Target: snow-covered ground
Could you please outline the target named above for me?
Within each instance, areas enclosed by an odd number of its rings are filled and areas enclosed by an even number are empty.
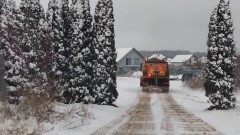
[[[114,120],[119,118],[129,110],[136,102],[140,91],[139,82],[139,78],[129,77],[119,77],[117,78],[119,97],[116,102],[117,107],[108,106],[90,105],[85,106],[86,110],[89,115],[86,121],[82,118],[80,122],[75,121],[71,121],[67,123],[66,121],[60,122],[55,125],[55,127],[45,134],[50,135],[66,135],[64,134],[78,135],[80,134],[87,135],[91,134],[100,128]],[[183,86],[181,81],[170,81],[170,93],[174,99],[188,111],[194,114],[206,122],[214,127],[219,131],[227,135],[240,135],[240,106],[239,101],[236,109],[216,111],[218,110],[210,111],[205,111],[205,109],[209,107],[209,103],[207,103],[207,99],[204,94],[204,90],[192,90]],[[161,126],[162,118],[165,116],[161,107],[161,102],[158,102],[157,94],[151,94],[152,98],[151,102],[152,106],[152,110],[155,121],[156,126]],[[79,104],[75,104],[75,108],[82,108],[83,105]],[[237,94],[238,99],[240,99],[240,94]],[[161,133],[161,131],[157,131],[157,133]],[[158,130],[162,130],[159,127]]]
[[[133,72],[131,75],[131,77],[141,78],[143,74],[142,73],[141,71],[135,71],[137,72]]]
[[[209,124],[216,128],[216,129],[224,134],[229,135],[239,135],[240,133],[240,127],[239,129],[240,123],[240,103],[238,102],[236,108],[228,110],[220,110],[206,111],[204,110],[210,106],[209,102],[208,104],[207,101],[207,96],[206,98],[204,94],[205,94],[203,90],[192,90],[188,88],[187,88],[183,86],[181,81],[171,81],[170,85],[171,89],[170,93],[177,102],[181,105],[187,110],[191,112]],[[236,94],[239,102],[240,97],[240,94]]]
[[[89,118],[86,120],[78,116],[77,115],[75,120],[71,118],[70,118],[68,122],[64,121],[56,123],[55,122],[54,128],[50,128],[50,130],[45,134],[50,135],[79,135],[79,134],[83,135],[87,135],[91,134],[100,128],[112,121],[118,118],[119,118],[129,110],[136,103],[140,89],[139,83],[139,78],[119,77],[117,79],[117,87],[119,94],[119,96],[116,102],[117,107],[109,106],[89,105],[85,105],[88,115]],[[73,108],[77,108],[81,109],[83,105],[81,104],[75,104]],[[64,109],[59,109],[62,110]]]
[[[58,121],[53,124],[45,124],[45,130],[44,134],[49,135],[63,135],[67,134],[72,135],[88,135],[93,133],[100,128],[114,120],[119,119],[122,115],[126,114],[131,107],[136,104],[140,90],[139,83],[139,78],[129,77],[119,77],[117,78],[119,97],[116,102],[117,107],[110,106],[88,105],[78,104],[68,105],[60,104],[55,107],[58,112],[70,112],[67,120],[60,117]],[[233,109],[227,110],[221,110],[205,111],[205,109],[209,107],[210,104],[208,103],[203,90],[194,90],[184,87],[181,81],[170,81],[170,90],[169,94],[176,100],[178,104],[182,105],[186,110],[194,114],[206,122],[211,125],[224,134],[229,135],[240,135],[240,103],[239,101],[240,97],[240,93],[236,94],[238,99],[237,107]],[[158,99],[158,94],[151,94],[152,99],[151,102],[152,110],[155,120],[154,120],[157,127],[160,127],[164,116],[164,111],[161,107],[161,103]],[[157,133],[161,133],[160,128],[157,128]]]
[[[152,97],[151,102],[152,110],[154,121],[156,125],[156,127],[159,127],[157,128],[156,129],[156,133],[159,135],[163,134],[162,133],[160,130],[162,129],[160,128],[164,117],[164,113],[162,107],[161,108],[161,103],[159,101],[157,94],[153,94],[151,95]]]
[[[182,80],[182,75],[170,75],[170,80]]]

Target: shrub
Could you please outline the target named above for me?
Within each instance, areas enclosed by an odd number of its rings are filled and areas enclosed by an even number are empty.
[[[205,80],[204,76],[204,72],[199,72],[201,73],[195,74],[190,78],[189,78],[184,81],[184,85],[189,88],[194,89],[204,89],[204,84]]]
[[[51,115],[53,112],[53,107],[54,107],[53,103],[55,99],[57,91],[57,90],[53,82],[51,82],[46,85],[41,87],[37,87],[33,92],[33,90],[29,88],[25,88],[22,92],[22,98],[20,103],[17,107],[17,109],[18,115],[22,115],[20,116],[26,118],[30,116],[36,118],[36,120],[40,123],[46,121],[51,121]]]
[[[184,83],[185,86],[190,88],[193,89],[204,89],[204,80],[197,80],[191,79],[187,81]]]
[[[40,135],[43,128],[42,128],[41,124],[37,122],[36,118],[32,117],[28,116],[30,117],[25,118],[18,114],[17,107],[18,106],[5,104],[1,106],[0,107],[0,135]]]
[[[20,102],[18,105],[14,105],[6,104],[1,106],[0,111],[0,135],[33,135],[39,135],[42,133],[43,129],[43,122],[51,122],[53,121],[52,117],[54,108],[54,102],[56,95],[57,91],[54,84],[53,83],[49,83],[41,87],[36,87],[34,90],[29,87],[25,87],[25,89],[21,91],[21,97]]]

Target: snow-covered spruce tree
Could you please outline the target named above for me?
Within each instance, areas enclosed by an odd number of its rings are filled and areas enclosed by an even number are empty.
[[[118,93],[116,89],[116,54],[115,43],[114,36],[115,38],[114,29],[114,24],[113,5],[112,0],[99,0],[96,7],[95,12],[93,29],[94,39],[94,47],[95,47],[94,51],[96,55],[96,64],[94,67],[94,73],[95,75],[93,80],[94,88],[94,93],[95,91],[97,96],[95,102],[98,104],[111,104],[115,101],[118,96]]]
[[[70,53],[69,62],[71,66],[70,73],[70,80],[68,88],[64,93],[64,99],[65,97],[67,103],[76,102],[92,103],[93,102],[93,98],[91,96],[91,87],[90,80],[91,82],[91,77],[88,73],[91,66],[92,65],[90,59],[89,61],[90,49],[90,40],[91,26],[92,18],[90,14],[90,11],[89,0],[73,0],[70,11],[70,18],[72,23],[71,26],[71,32]]]
[[[107,72],[110,76],[110,78],[108,80],[108,91],[111,91],[114,97],[116,98],[118,97],[118,93],[116,89],[116,75],[117,65],[116,61],[117,55],[115,45],[115,39],[114,26],[114,22],[113,5],[112,1],[109,1],[108,5],[109,17],[108,15],[107,27],[105,29],[105,33],[106,39],[105,43],[107,48],[106,47],[108,54],[107,52],[106,58],[107,62],[106,66],[107,68]]]
[[[62,0],[50,0],[48,6],[46,20],[48,27],[46,31],[45,32],[51,31],[51,33],[49,33],[51,36],[53,38],[48,40],[52,40],[52,45],[54,54],[53,57],[53,67],[52,71],[54,72],[54,80],[56,80],[56,85],[57,85],[59,90],[62,89],[63,89],[65,81],[63,77],[63,73],[66,69],[65,65],[67,62],[65,55],[64,57],[64,52],[65,50],[63,44],[64,46],[64,25],[62,4]]]
[[[70,76],[69,72],[71,71],[69,70],[71,67],[68,61],[69,61],[70,49],[70,42],[71,36],[70,32],[71,26],[70,15],[69,0],[62,0],[62,9],[61,9],[63,21],[63,32],[64,36],[63,45],[64,48],[63,55],[66,60],[65,61],[67,62],[63,63],[62,64],[63,68],[62,72],[62,76],[60,80],[59,84],[65,88],[63,89],[67,89],[69,85]]]
[[[4,42],[4,37],[6,25],[6,8],[7,10],[6,5],[6,0],[1,0],[0,3],[0,50],[1,52],[4,48],[4,46],[5,42],[4,44],[5,40]]]
[[[208,65],[208,69],[205,70],[209,72],[208,75],[210,75],[212,80],[210,80],[213,86],[211,86],[212,90],[208,88],[206,95],[209,96],[209,101],[210,101],[212,105],[208,108],[209,110],[216,109],[226,109],[235,107],[236,102],[236,98],[233,93],[234,85],[234,70],[236,65],[235,62],[236,57],[235,56],[235,52],[236,52],[234,39],[233,32],[233,22],[231,17],[231,13],[229,5],[229,0],[220,0],[220,4],[218,5],[217,10],[216,16],[217,20],[216,24],[217,26],[217,30],[216,37],[211,37],[215,39],[216,48],[214,50],[217,52],[212,54],[210,53],[212,52],[208,52],[208,58],[212,56],[212,61],[207,62],[212,64],[210,66]],[[214,48],[214,46],[211,47]]]
[[[5,30],[6,34],[5,39],[6,43],[4,47],[5,68],[6,70],[4,79],[5,79],[8,85],[7,87],[8,95],[8,102],[11,104],[17,104],[19,103],[19,99],[23,84],[25,83],[25,79],[23,78],[24,68],[25,63],[22,57],[21,43],[22,35],[23,30],[19,21],[19,11],[16,6],[16,4],[14,0],[8,0],[7,5],[7,13],[6,18],[7,22],[7,26]]]
[[[92,24],[93,18],[90,12],[90,5],[89,0],[84,0],[83,4],[84,10],[83,9],[84,26],[81,30],[83,33],[83,46],[81,51],[82,57],[83,55],[83,60],[81,64],[82,66],[85,70],[85,76],[82,83],[86,87],[86,91],[84,92],[85,96],[83,101],[86,103],[88,102],[90,103],[94,103],[95,101],[95,96],[93,90],[92,82],[93,74],[92,66],[94,65],[94,59],[93,55],[91,51],[93,46],[92,41],[93,41],[92,28]]]
[[[41,37],[40,24],[43,24],[45,17],[44,10],[42,6],[40,4],[39,0],[22,0],[20,4],[20,10],[23,17],[22,16],[21,22],[23,23],[23,27],[24,31],[23,34],[24,36],[22,42],[22,46],[21,48],[23,52],[23,57],[26,63],[26,71],[24,75],[24,76],[28,81],[27,86],[34,90],[36,88],[39,86],[43,86],[41,85],[47,80],[46,75],[41,68],[40,64],[42,61],[44,56],[46,55],[43,48],[41,43],[39,37]]]
[[[48,26],[49,26],[47,22],[43,19],[40,21],[39,28],[40,35],[39,40],[40,40],[39,43],[40,44],[39,46],[41,50],[39,54],[38,52],[39,61],[38,62],[39,70],[41,74],[40,76],[45,83],[50,83],[48,82],[54,80],[54,73],[53,69],[54,63],[54,53],[53,46],[54,42],[52,32],[53,34],[53,29],[49,28]]]
[[[215,73],[215,69],[218,68],[216,64],[217,59],[218,47],[216,43],[217,33],[218,18],[217,17],[217,8],[215,8],[212,13],[212,14],[210,18],[209,27],[208,39],[207,44],[208,48],[207,53],[207,59],[208,59],[205,70],[206,72],[206,80],[204,84],[204,85],[206,92],[206,96],[208,97],[212,94],[218,93],[217,92],[218,88],[214,85],[215,83],[216,77],[214,73]]]
[[[39,70],[37,74],[37,78],[36,79],[37,85],[41,87],[46,85],[49,81],[49,80],[53,79],[53,70],[52,72],[53,66],[53,45],[52,34],[51,36],[52,29],[49,29],[48,27],[48,23],[46,22],[45,15],[44,11],[43,6],[38,3],[40,7],[40,18],[39,22],[36,33],[39,37],[38,41],[38,45],[36,47],[36,65]]]

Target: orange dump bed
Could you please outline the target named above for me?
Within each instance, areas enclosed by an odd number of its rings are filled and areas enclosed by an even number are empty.
[[[144,71],[148,73],[145,73],[145,76],[150,76],[148,77],[155,76],[157,73],[158,75],[159,76],[166,76],[167,66],[167,64],[166,63],[163,63],[159,64],[147,64],[146,67],[146,71]]]
[[[142,68],[143,76],[141,77],[140,86],[142,86],[143,91],[147,91],[148,92],[152,90],[156,91],[157,88],[157,91],[160,90],[164,92],[168,92],[169,90],[169,74],[168,63],[165,61],[154,59],[150,59],[152,60],[146,60],[143,67]]]

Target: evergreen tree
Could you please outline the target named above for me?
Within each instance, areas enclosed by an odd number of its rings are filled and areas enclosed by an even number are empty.
[[[40,3],[37,3],[37,6],[39,6],[39,13],[40,18],[36,31],[36,36],[37,34],[39,38],[37,42],[38,43],[36,46],[36,50],[34,50],[36,53],[36,61],[35,61],[37,69],[38,69],[37,78],[36,77],[37,85],[39,86],[43,85],[44,86],[47,84],[52,77],[53,75],[52,69],[53,65],[53,60],[52,56],[53,54],[52,43],[53,45],[52,36],[49,34],[51,33],[51,29],[48,28],[48,25],[45,18],[45,15],[43,7]]]
[[[71,25],[71,37],[70,48],[71,52],[70,53],[69,62],[71,66],[70,71],[70,79],[69,86],[65,93],[64,93],[66,101],[67,102],[77,102],[92,103],[93,101],[93,97],[92,99],[91,94],[90,85],[91,77],[87,72],[91,66],[90,60],[88,59],[90,54],[90,40],[91,26],[92,18],[90,14],[90,11],[89,0],[73,0],[71,7],[70,13]]]
[[[112,104],[116,99],[118,95],[118,93],[116,90],[116,53],[114,37],[114,24],[113,5],[112,0],[100,0],[97,4],[95,11],[93,30],[94,36],[94,47],[93,52],[95,52],[96,56],[96,62],[95,60],[96,65],[94,65],[94,73],[95,75],[93,80],[94,88],[94,92],[96,92],[96,100],[95,102],[99,104]]]
[[[64,89],[67,89],[69,85],[70,75],[70,70],[71,66],[68,61],[69,61],[70,49],[70,42],[71,36],[70,32],[71,26],[70,15],[69,0],[62,0],[62,9],[61,9],[63,21],[63,36],[64,34],[63,46],[64,48],[63,55],[65,59],[65,62],[62,63],[62,68],[63,66],[62,72],[62,76],[60,81],[60,85],[64,87]]]
[[[48,6],[47,16],[46,19],[48,26],[49,31],[51,31],[51,33],[48,33],[51,35],[52,39],[51,43],[52,43],[53,50],[54,54],[53,59],[53,66],[54,64],[52,71],[55,72],[55,76],[54,77],[57,83],[58,88],[61,89],[63,88],[63,84],[65,81],[63,78],[63,73],[65,69],[65,64],[67,63],[66,58],[64,55],[65,48],[64,47],[64,24],[62,6],[62,1],[60,0],[50,0]]]
[[[39,60],[38,61],[39,71],[42,82],[43,83],[47,84],[50,81],[54,80],[54,69],[53,71],[54,63],[54,51],[53,46],[54,42],[52,34],[53,33],[53,29],[50,28],[47,22],[42,18],[41,22],[40,20],[39,29],[40,34],[39,43],[40,44],[39,46],[41,50],[38,53]]]
[[[0,51],[2,51],[4,47],[4,41],[5,43],[4,38],[4,37],[6,26],[6,8],[7,10],[6,4],[6,0],[1,0],[0,3]]]
[[[206,90],[206,95],[209,96],[209,100],[212,104],[209,109],[209,110],[216,109],[226,109],[230,108],[235,107],[236,102],[236,98],[233,93],[234,85],[234,79],[235,59],[236,59],[235,54],[236,51],[233,33],[233,24],[231,16],[231,13],[228,0],[220,0],[220,4],[218,6],[216,15],[217,23],[216,21],[217,27],[217,32],[211,32],[215,35],[217,36],[213,36],[211,39],[210,38],[208,43],[210,44],[211,42],[216,45],[211,46],[208,50],[211,50],[211,47],[212,47],[214,51],[209,51],[208,54],[208,58],[210,59],[208,63],[207,69],[206,69],[208,77],[206,78],[208,79],[210,78],[211,83],[207,84],[206,82],[205,86],[207,91]],[[210,40],[214,39],[213,41]]]
[[[82,86],[86,88],[84,92],[85,98],[84,96],[83,100],[86,104],[88,102],[90,103],[94,103],[95,101],[93,89],[91,81],[92,81],[93,76],[93,72],[92,67],[94,64],[93,62],[94,58],[92,52],[91,54],[93,37],[92,32],[92,23],[93,19],[91,14],[90,11],[90,5],[89,0],[84,0],[83,3],[84,10],[83,11],[84,24],[84,25],[81,29],[84,35],[83,36],[83,44],[82,48],[81,53],[83,57],[83,61],[82,61],[81,65],[85,70],[85,75],[82,82]]]
[[[117,65],[116,61],[117,55],[115,45],[115,41],[114,24],[114,18],[112,1],[109,1],[108,6],[109,10],[108,15],[109,13],[108,17],[107,26],[106,24],[105,30],[106,42],[105,40],[106,47],[108,54],[107,52],[105,59],[106,57],[107,62],[106,64],[107,72],[110,76],[108,80],[108,91],[111,91],[114,97],[116,98],[118,97],[118,93],[116,89],[116,75]],[[112,102],[111,100],[110,102]]]
[[[43,83],[47,81],[46,75],[41,68],[40,64],[46,55],[43,48],[42,44],[40,42],[39,37],[41,37],[41,32],[40,30],[41,24],[44,24],[45,16],[43,7],[40,4],[39,0],[22,0],[20,4],[20,7],[21,13],[23,17],[21,20],[22,24],[23,22],[23,27],[24,31],[23,33],[24,37],[22,41],[22,46],[21,48],[23,52],[23,57],[26,63],[26,71],[24,75],[27,80],[28,78],[28,82],[27,85],[34,90],[38,86],[42,86]]]
[[[19,103],[19,99],[22,87],[25,82],[25,79],[23,78],[24,68],[25,63],[22,57],[21,58],[22,53],[21,46],[21,42],[22,34],[23,30],[19,21],[19,17],[21,17],[19,14],[19,10],[17,9],[16,4],[14,0],[8,0],[7,5],[7,10],[6,10],[8,14],[6,15],[7,25],[6,29],[5,30],[6,36],[4,37],[6,42],[4,49],[5,67],[6,70],[4,79],[5,79],[8,85],[7,87],[8,95],[8,99],[9,103],[14,104],[15,104]]]
[[[209,31],[207,44],[208,48],[207,53],[207,58],[208,60],[206,66],[206,80],[204,84],[206,92],[206,96],[208,97],[211,93],[216,93],[218,89],[214,84],[215,84],[215,80],[216,78],[214,73],[213,73],[217,67],[216,67],[217,65],[215,64],[217,59],[218,47],[216,43],[217,33],[218,18],[217,17],[217,9],[216,7],[212,13],[209,24]]]

